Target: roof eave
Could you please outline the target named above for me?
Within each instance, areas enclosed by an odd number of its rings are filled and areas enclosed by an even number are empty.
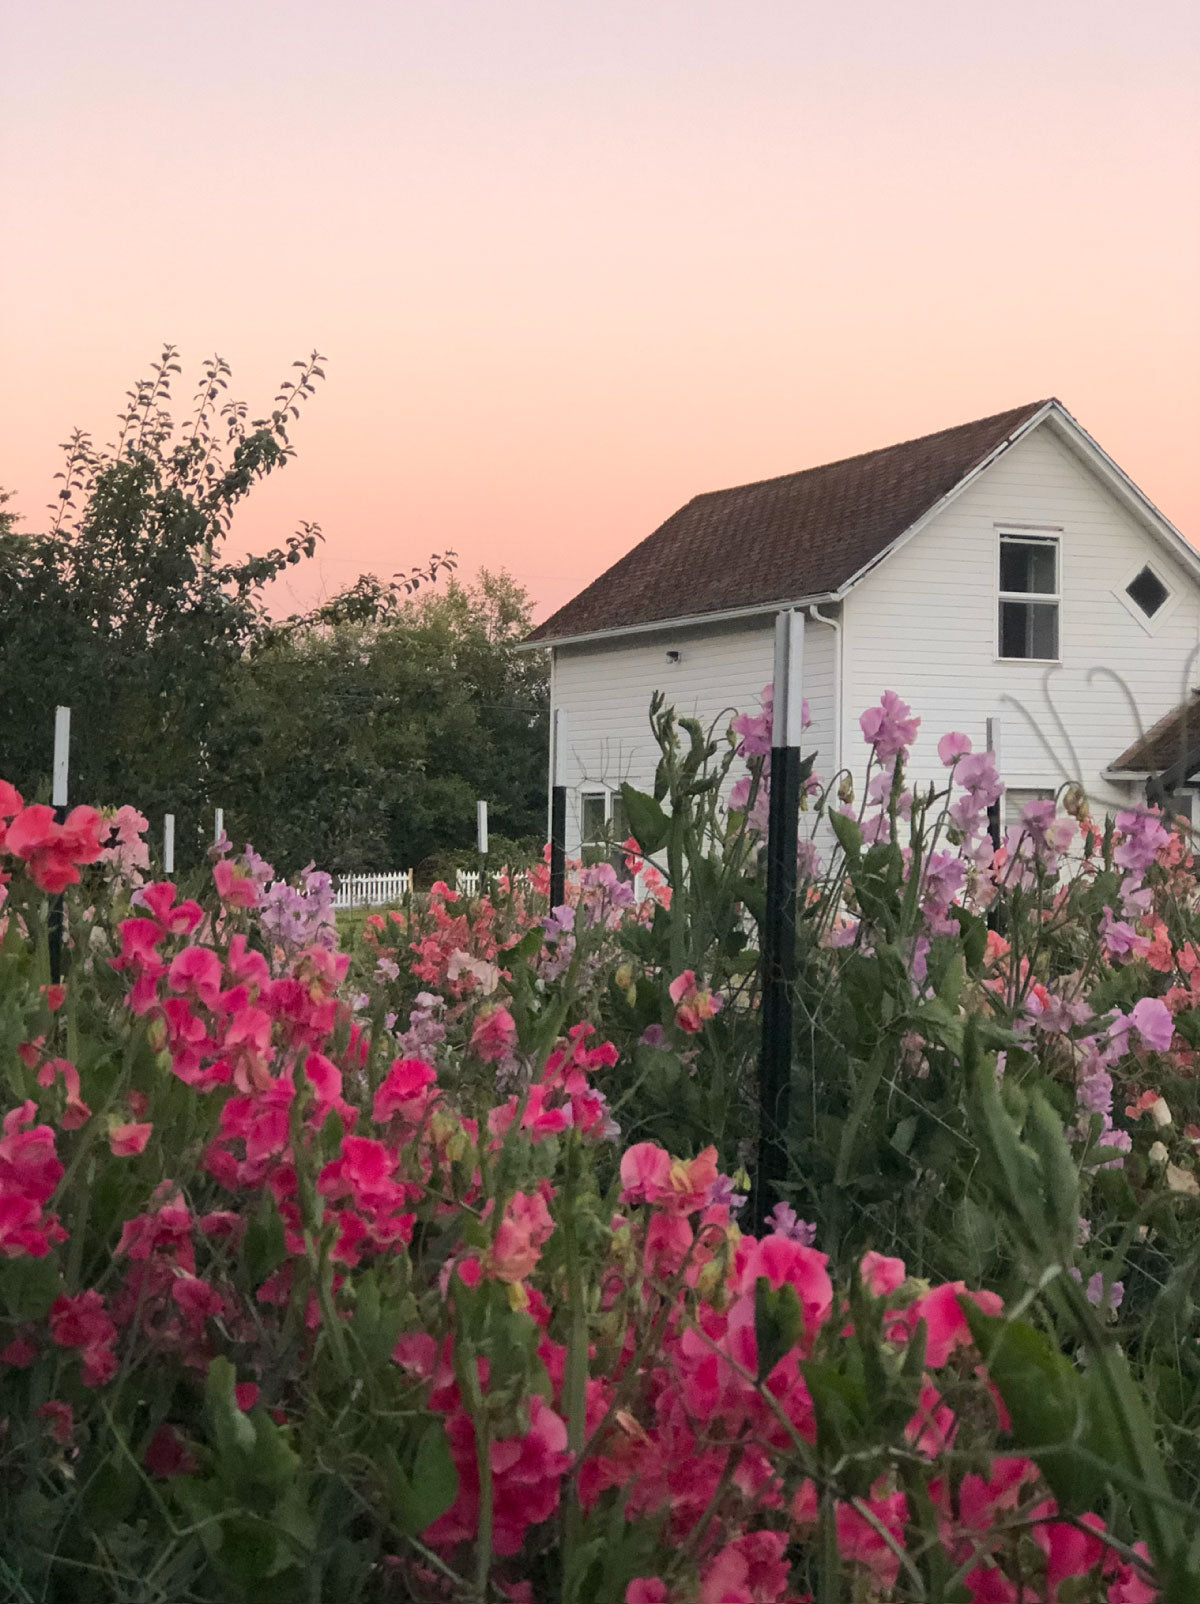
[[[531,651],[586,644],[644,634],[705,626],[710,624],[764,616],[788,609],[829,604],[839,599],[837,593],[827,591],[793,599],[780,599],[740,608],[656,620],[635,624],[548,638],[543,640],[524,640],[515,647],[519,651]]]

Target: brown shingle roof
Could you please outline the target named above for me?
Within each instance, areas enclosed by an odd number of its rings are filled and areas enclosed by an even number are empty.
[[[1113,770],[1157,774],[1177,763],[1194,760],[1194,767],[1200,767],[1200,693],[1193,693],[1189,699],[1170,711],[1119,756],[1111,766]]]
[[[531,633],[534,643],[832,593],[883,551],[1046,404],[1037,402],[914,440],[765,481],[698,495]]]

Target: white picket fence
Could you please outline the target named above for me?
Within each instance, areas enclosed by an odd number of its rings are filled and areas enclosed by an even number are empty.
[[[374,873],[341,875],[336,888],[334,906],[338,909],[387,906],[400,902],[411,894],[413,882],[412,869]]]
[[[336,885],[334,906],[338,909],[391,906],[405,900],[413,893],[413,870],[341,875]],[[454,879],[454,888],[461,897],[477,897],[481,891],[481,872],[477,870],[456,869]],[[529,875],[522,870],[512,875],[513,889],[527,894],[531,888]]]

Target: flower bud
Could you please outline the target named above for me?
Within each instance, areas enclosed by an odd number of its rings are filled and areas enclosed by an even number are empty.
[[[1172,1113],[1165,1099],[1160,1096],[1150,1107],[1149,1111],[1153,1124],[1160,1129],[1166,1128],[1172,1124]]]
[[[1161,1165],[1166,1164],[1169,1156],[1166,1146],[1160,1141],[1155,1141],[1149,1150],[1148,1157],[1150,1162],[1155,1165]]]
[[[1061,804],[1064,812],[1082,824],[1090,821],[1090,811],[1086,795],[1078,785],[1072,785],[1067,787],[1063,794]]]

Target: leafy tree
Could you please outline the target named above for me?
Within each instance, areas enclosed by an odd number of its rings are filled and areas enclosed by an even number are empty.
[[[496,836],[540,842],[544,830],[547,682],[543,665],[515,648],[530,626],[528,597],[508,575],[483,573],[468,587],[453,581],[444,592],[424,594],[374,623],[315,624],[279,632],[244,664],[236,710],[224,728],[224,744],[212,757],[224,780],[223,804],[232,834],[252,840],[280,868],[293,869],[312,859],[329,869],[408,867],[442,851],[471,848],[477,799],[489,800],[491,830]]]
[[[266,591],[278,574],[312,556],[322,536],[318,525],[305,523],[278,548],[239,559],[227,552],[234,513],[254,487],[294,455],[288,431],[324,374],[318,352],[295,364],[266,415],[250,419],[246,403],[227,397],[229,366],[218,356],[205,363],[192,407],[178,422],[172,415],[172,383],[182,370],[174,347],[168,345],[145,379],[128,392],[115,443],[99,448],[78,429],[68,442],[51,528],[43,534],[17,535],[7,515],[0,519],[0,746],[8,775],[31,793],[46,781],[53,706],[64,702],[73,708],[72,793],[100,801],[132,801],[154,815],[168,809],[197,824],[217,792],[212,756],[249,651],[281,631],[267,614]],[[389,584],[367,575],[315,616],[371,618],[396,610],[417,585],[451,564],[448,555]],[[293,631],[313,621],[291,618],[282,628]]]

